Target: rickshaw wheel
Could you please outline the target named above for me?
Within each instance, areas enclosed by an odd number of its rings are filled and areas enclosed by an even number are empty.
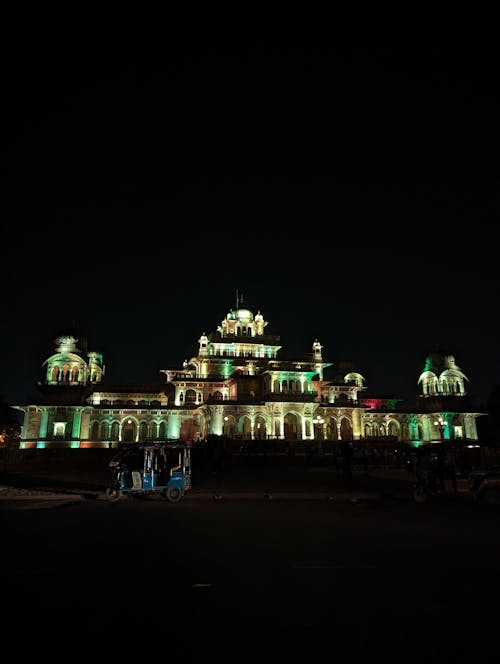
[[[428,499],[427,493],[423,487],[418,487],[414,489],[413,495],[415,502],[419,503],[423,503],[427,502],[427,497]]]
[[[180,488],[176,486],[172,486],[168,488],[167,489],[163,495],[171,502],[178,502],[182,497],[182,492]]]
[[[123,494],[119,489],[107,487],[105,491],[105,495],[108,501],[112,502],[116,502],[120,500],[122,498]]]

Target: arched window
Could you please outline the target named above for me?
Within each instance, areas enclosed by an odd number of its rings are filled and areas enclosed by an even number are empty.
[[[242,436],[246,439],[250,439],[251,437],[251,421],[249,417],[247,416],[243,416],[240,421],[241,432]]]
[[[338,433],[337,422],[334,418],[330,418],[328,422],[327,429],[327,438],[330,440],[337,440],[338,438]]]
[[[397,437],[399,432],[399,428],[397,423],[396,422],[391,420],[388,425],[388,435],[393,437]]]
[[[136,430],[134,422],[131,420],[127,420],[123,426],[122,431],[122,442],[135,442],[135,432]]]
[[[261,416],[257,416],[254,426],[254,438],[261,439],[266,438],[266,426],[265,419]]]
[[[350,422],[347,418],[343,418],[341,422],[341,427],[340,436],[342,440],[352,440],[353,435],[352,432],[352,426]]]
[[[111,437],[110,435],[111,440],[116,441],[118,440],[119,434],[119,426],[118,422],[113,422],[112,426],[111,427]]]
[[[224,419],[223,432],[224,435],[231,437],[235,434],[236,430],[236,424],[235,419],[231,416],[226,419]]]

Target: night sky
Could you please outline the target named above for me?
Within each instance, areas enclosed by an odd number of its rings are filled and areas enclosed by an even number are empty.
[[[408,40],[368,42],[335,36],[316,39],[227,33],[224,39],[200,35],[146,13],[42,13],[17,6],[3,26],[4,168],[2,252],[3,296],[0,392],[14,405],[33,400],[43,361],[53,352],[53,340],[64,327],[78,327],[92,349],[103,353],[107,381],[162,382],[161,368],[176,368],[197,352],[199,335],[215,330],[234,303],[237,289],[247,307],[263,313],[269,333],[280,335],[284,351],[297,357],[310,352],[315,338],[324,345],[323,358],[336,366],[348,359],[365,376],[369,391],[414,400],[426,355],[439,347],[451,353],[469,379],[469,391],[483,404],[500,378],[498,339],[498,256],[496,232],[498,218],[497,77],[492,63],[499,55],[486,39]]]

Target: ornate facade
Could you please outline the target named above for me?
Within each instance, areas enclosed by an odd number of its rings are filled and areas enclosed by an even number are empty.
[[[44,376],[37,386],[41,397],[36,403],[16,406],[24,415],[20,446],[24,448],[61,446],[78,447],[114,446],[127,442],[171,439],[198,440],[213,434],[246,440],[327,441],[350,440],[361,443],[376,440],[417,444],[445,439],[477,440],[476,418],[483,414],[472,410],[466,388],[467,377],[456,364],[454,357],[445,353],[430,353],[417,383],[421,391],[413,408],[404,408],[400,399],[368,394],[364,376],[353,370],[327,377],[333,364],[324,360],[322,343],[314,339],[310,353],[298,358],[284,358],[279,336],[266,333],[268,324],[260,310],[255,314],[238,302],[213,333],[199,336],[197,354],[178,368],[160,370],[164,383],[145,385],[107,384],[101,353],[87,351],[87,342],[74,331],[65,331],[55,341],[55,352],[44,362]]]

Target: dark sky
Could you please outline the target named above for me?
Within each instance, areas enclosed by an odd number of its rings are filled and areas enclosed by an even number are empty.
[[[51,13],[17,5],[4,22],[3,77],[5,128],[2,254],[4,287],[0,390],[11,404],[31,400],[43,361],[52,353],[54,338],[61,329],[75,324],[89,339],[90,348],[103,353],[109,381],[161,381],[160,368],[177,367],[196,352],[200,333],[214,331],[241,291],[248,306],[263,313],[270,333],[280,334],[284,349],[297,356],[310,352],[315,337],[322,342],[327,362],[351,360],[366,379],[369,390],[413,399],[427,353],[439,347],[451,353],[470,380],[469,391],[485,403],[492,385],[500,383],[497,324],[498,298],[498,161],[497,49],[477,36],[431,40],[368,41],[336,37],[315,39],[308,33],[296,38],[228,33],[224,39],[200,35],[144,12]]]

